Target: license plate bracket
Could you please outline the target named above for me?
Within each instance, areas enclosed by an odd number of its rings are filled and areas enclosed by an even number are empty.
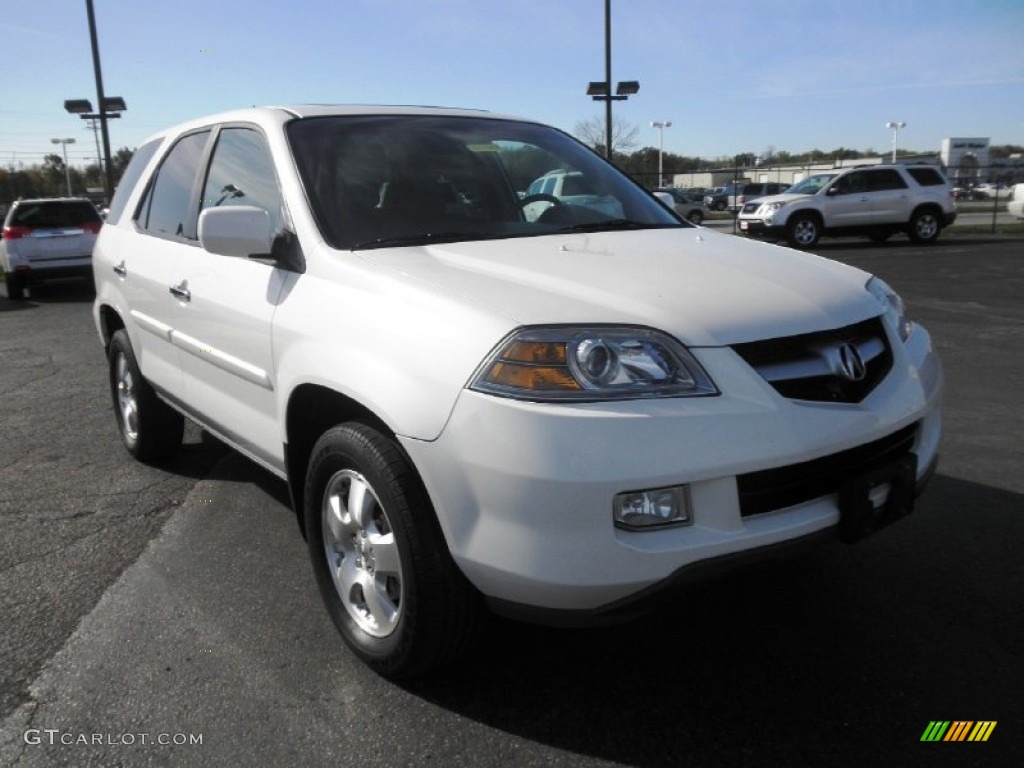
[[[862,474],[841,484],[839,495],[839,508],[840,512],[839,535],[842,540],[849,543],[855,542],[908,515],[913,511],[916,494],[916,478],[917,458],[915,453],[909,453],[900,459],[883,467]]]

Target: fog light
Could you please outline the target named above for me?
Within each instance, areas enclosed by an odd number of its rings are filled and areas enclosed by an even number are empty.
[[[624,529],[637,530],[669,526],[683,525],[692,523],[691,508],[688,485],[622,493],[615,496],[613,504],[613,518],[616,526]]]

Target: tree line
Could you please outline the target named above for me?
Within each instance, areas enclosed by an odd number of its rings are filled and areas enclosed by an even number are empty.
[[[817,164],[840,160],[853,160],[888,155],[888,151],[878,151],[872,148],[863,151],[842,147],[825,151],[816,148],[805,152],[793,153],[768,146],[760,153],[745,152],[737,155],[706,158],[663,152],[662,161],[665,176],[735,167],[746,168],[786,165]],[[612,159],[618,167],[639,180],[654,179],[657,175],[659,164],[659,151],[657,147],[642,147],[637,149],[639,128],[624,121],[612,120]],[[576,137],[603,155],[606,141],[605,126],[602,118],[597,117],[576,123],[573,133]],[[1004,159],[1024,153],[1024,145],[997,145],[988,147],[990,159]],[[918,156],[925,153],[912,150],[897,150],[897,156]]]
[[[70,178],[72,196],[87,196],[87,188],[103,188],[104,184],[101,166],[96,163],[81,168],[69,166],[66,178],[64,160],[60,154],[47,154],[41,164],[26,165],[12,162],[5,166],[0,166],[0,202],[12,201],[21,198],[48,197],[62,197],[68,194],[67,178]],[[123,146],[111,158],[112,182],[115,187],[135,151]]]

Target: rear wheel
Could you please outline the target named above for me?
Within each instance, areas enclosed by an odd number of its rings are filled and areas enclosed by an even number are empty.
[[[108,354],[110,383],[117,424],[125,447],[136,459],[146,462],[156,461],[172,454],[179,446],[182,440],[184,428],[184,418],[158,398],[150,385],[142,376],[127,334],[124,330],[119,330],[112,335]]]
[[[700,225],[703,220],[703,213],[698,209],[694,209],[686,216],[687,220],[696,225]]]
[[[791,247],[802,249],[813,247],[820,238],[820,224],[815,216],[808,214],[798,214],[789,221],[787,228],[787,241]]]
[[[934,210],[926,209],[914,213],[911,219],[908,232],[909,236],[915,243],[922,244],[931,243],[937,239],[941,230],[941,225],[938,214]]]
[[[24,300],[24,292],[25,286],[23,278],[16,273],[5,273],[5,278],[7,295],[10,300],[16,301],[20,301]]]
[[[309,549],[315,576],[327,610],[347,645],[366,664],[383,676],[397,679],[421,675],[455,658],[471,644],[479,622],[478,595],[453,562],[423,485],[403,453],[389,437],[364,424],[346,423],[326,431],[313,448],[306,480],[304,515]]]

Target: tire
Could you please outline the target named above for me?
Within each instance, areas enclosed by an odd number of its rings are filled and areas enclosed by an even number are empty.
[[[787,241],[790,246],[799,249],[811,248],[819,241],[821,233],[821,227],[817,218],[809,214],[796,214],[789,222],[786,229]]]
[[[725,201],[715,201],[712,206],[713,210],[721,212],[725,210],[726,206]]]
[[[686,217],[688,221],[696,225],[700,225],[703,221],[704,217],[701,211],[695,209],[689,213]]]
[[[19,275],[15,273],[5,273],[5,280],[8,299],[14,301],[24,301],[25,284],[23,278]]]
[[[941,223],[938,215],[934,209],[925,209],[920,211],[916,211],[911,218],[908,230],[908,235],[913,242],[920,244],[926,244],[934,242],[939,236],[941,229]]]
[[[149,383],[143,378],[126,332],[119,329],[111,338],[108,355],[110,384],[116,419],[121,438],[128,452],[142,462],[154,462],[167,457],[174,453],[181,443],[184,429],[184,418],[157,397]]]
[[[332,428],[322,435],[313,448],[306,479],[304,511],[308,545],[314,573],[328,613],[349,649],[375,672],[390,679],[405,679],[422,675],[455,659],[474,643],[481,613],[479,596],[453,562],[425,489],[405,456],[392,439],[367,425],[351,422]]]

